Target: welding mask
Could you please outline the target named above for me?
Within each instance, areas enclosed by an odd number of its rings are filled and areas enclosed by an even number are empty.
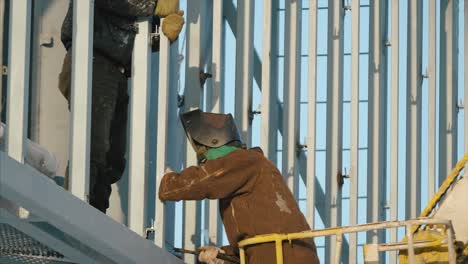
[[[203,112],[199,109],[180,114],[180,118],[184,128],[187,137],[195,151],[199,160],[203,159],[203,153],[207,151],[210,148],[217,148],[226,145],[235,145],[241,147],[242,143],[240,135],[233,118],[231,114],[219,114]]]

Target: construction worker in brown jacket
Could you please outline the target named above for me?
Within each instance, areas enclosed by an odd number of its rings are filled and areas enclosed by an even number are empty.
[[[211,247],[202,247],[199,260],[206,263],[224,263],[215,257],[220,252],[230,255],[239,256],[237,245],[239,241],[259,235],[273,233],[288,233],[304,231],[310,229],[293,196],[275,165],[266,158],[260,148],[245,149],[233,119],[232,115],[206,113],[197,109],[183,114],[180,117],[187,136],[197,154],[200,166],[191,166],[178,173],[168,170],[162,179],[159,188],[159,198],[164,201],[219,199],[220,211],[230,245],[221,248]],[[294,264],[309,263],[319,263],[315,245],[312,239],[283,242],[284,263]],[[274,243],[263,243],[246,248],[246,259],[249,264],[265,264],[276,263]]]

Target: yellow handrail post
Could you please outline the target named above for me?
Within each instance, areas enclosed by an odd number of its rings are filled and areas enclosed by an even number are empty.
[[[282,239],[277,239],[275,240],[276,254],[277,264],[283,264],[283,256]]]

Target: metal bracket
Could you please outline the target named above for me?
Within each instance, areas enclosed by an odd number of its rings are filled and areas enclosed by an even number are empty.
[[[183,95],[178,94],[177,97],[177,104],[178,108],[180,108],[184,106],[185,104],[185,96]]]
[[[456,106],[457,107],[457,111],[459,111],[463,109],[464,109],[464,102],[460,99]]]
[[[8,67],[6,65],[2,65],[1,68],[1,74],[4,75],[8,75]]]
[[[392,45],[391,41],[387,38],[384,42],[385,43],[383,43],[385,47],[391,47]]]
[[[425,73],[422,74],[422,78],[425,79],[431,78],[430,77],[430,76],[428,72],[428,71],[427,67]]]
[[[256,115],[261,114],[261,106],[260,104],[257,108],[257,110],[249,110],[249,120],[251,124],[253,120],[255,116]]]
[[[344,168],[344,173],[338,173],[337,176],[338,185],[340,189],[341,189],[344,184],[344,180],[350,178],[350,175],[348,171],[347,172],[347,168]]]

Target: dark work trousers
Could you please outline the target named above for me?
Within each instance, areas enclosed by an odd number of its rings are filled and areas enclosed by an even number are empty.
[[[125,157],[126,143],[127,115],[129,98],[127,92],[127,78],[121,69],[105,57],[94,51],[93,65],[92,88],[91,136],[90,171],[90,204],[99,210],[105,213],[109,205],[109,199],[111,192],[111,184],[117,182],[121,177],[125,168],[126,162]],[[70,87],[63,88],[63,83],[70,85],[71,64],[71,51],[69,51],[64,61],[64,65],[60,77],[60,82],[62,86],[60,89],[70,103],[69,96]]]

